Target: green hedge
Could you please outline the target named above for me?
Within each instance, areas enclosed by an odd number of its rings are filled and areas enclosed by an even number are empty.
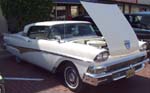
[[[34,22],[42,21],[51,20],[50,15],[52,7],[52,1],[50,0],[0,0],[1,7],[4,15],[6,18],[8,23],[9,31],[13,32],[17,32],[21,30],[24,26],[24,25]]]

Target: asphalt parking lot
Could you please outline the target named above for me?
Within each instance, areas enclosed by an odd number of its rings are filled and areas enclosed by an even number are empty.
[[[27,78],[33,78],[44,79],[40,81],[24,80],[5,80],[5,85],[6,93],[73,93],[63,85],[61,78],[58,78],[58,76],[54,75],[47,71],[31,64],[26,63],[28,62],[17,63],[14,58],[13,56],[9,55],[10,54],[4,51],[1,51],[0,54],[0,71],[4,77]],[[117,81],[118,82],[113,82],[109,84],[103,85],[96,87],[94,87],[90,86],[86,88],[88,89],[83,92],[86,93],[150,93],[150,64],[147,64],[145,69],[136,74],[135,76],[129,79],[125,79]]]

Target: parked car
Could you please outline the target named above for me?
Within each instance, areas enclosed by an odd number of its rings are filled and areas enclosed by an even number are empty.
[[[150,12],[136,12],[138,13],[126,14],[125,15],[127,19],[134,29],[134,30],[136,34],[139,39],[144,41],[147,42],[148,46],[148,51],[147,49],[149,58],[150,56]]]
[[[150,12],[136,12],[138,13],[125,14],[126,17],[132,26],[133,28],[137,28],[141,29],[150,30]]]
[[[129,22],[132,26],[134,29],[136,33],[138,38],[145,41],[150,42],[150,12],[136,12],[138,13],[126,14],[125,15]]]
[[[94,20],[98,27],[103,29],[101,29],[102,36],[95,34],[97,33],[92,27],[91,23],[83,21],[57,21],[39,22],[30,24],[25,26],[23,31],[16,34],[5,34],[4,38],[6,50],[10,52],[18,58],[19,58],[48,70],[53,73],[61,72],[64,79],[65,84],[72,90],[78,92],[82,90],[85,84],[89,84],[94,86],[98,86],[98,85],[108,81],[116,81],[123,78],[129,78],[133,76],[137,72],[143,69],[145,62],[148,62],[150,60],[147,58],[146,47],[146,42],[139,42],[135,34],[132,30],[133,29],[129,26],[119,10],[116,6],[111,6],[112,10],[108,11],[107,7],[101,8],[101,4],[90,3],[82,1],[81,2],[85,8]],[[97,20],[97,16],[104,20],[104,15],[109,16],[105,14],[99,16],[100,12],[105,10],[108,12],[113,11],[112,15],[117,15],[115,14],[117,11],[118,15],[114,17],[107,21],[101,21],[99,26],[99,20]],[[96,12],[90,12],[90,8],[96,10],[97,8],[101,10]],[[113,19],[116,19],[116,23],[112,25]],[[121,18],[123,25],[119,23]],[[106,25],[107,23],[112,24],[107,26]],[[116,27],[119,25],[121,28]],[[120,29],[124,29],[121,32]]]

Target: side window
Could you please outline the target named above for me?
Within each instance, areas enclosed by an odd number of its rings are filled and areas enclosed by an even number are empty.
[[[52,27],[51,30],[51,31],[48,37],[49,39],[53,39],[57,36],[60,36],[62,39],[64,35],[64,28],[65,30],[64,25],[56,25]]]
[[[53,39],[57,36],[61,37],[62,39],[71,37],[74,35],[72,34],[77,34],[77,30],[76,32],[77,29],[75,24],[64,24],[66,25],[63,24],[61,25],[56,25],[51,28],[51,32],[49,36],[49,39]]]
[[[50,39],[56,39],[57,37],[61,37],[61,39],[71,38],[81,36],[92,35],[96,35],[95,31],[92,27],[91,25],[87,24],[64,24],[66,25],[63,24],[61,25],[56,25],[51,28],[51,31],[48,37]]]
[[[72,37],[77,35],[78,33],[77,25],[75,24],[69,24],[64,27],[66,27],[65,34],[65,38],[67,38]]]
[[[48,34],[50,29],[49,28],[48,26],[34,26],[30,28],[28,32],[28,37],[32,39],[47,39]]]

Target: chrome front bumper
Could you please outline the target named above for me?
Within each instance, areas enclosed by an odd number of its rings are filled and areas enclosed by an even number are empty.
[[[135,72],[137,72],[143,69],[145,65],[145,63],[149,61],[149,59],[146,59],[142,61],[137,63],[138,64],[131,65],[127,67],[123,68],[110,72],[106,73],[96,74],[85,73],[84,77],[83,78],[83,82],[87,83],[94,86],[98,86],[99,84],[104,83],[108,81],[108,82],[115,81],[120,79],[125,78],[127,77],[126,72],[132,69],[133,67],[135,70]]]

